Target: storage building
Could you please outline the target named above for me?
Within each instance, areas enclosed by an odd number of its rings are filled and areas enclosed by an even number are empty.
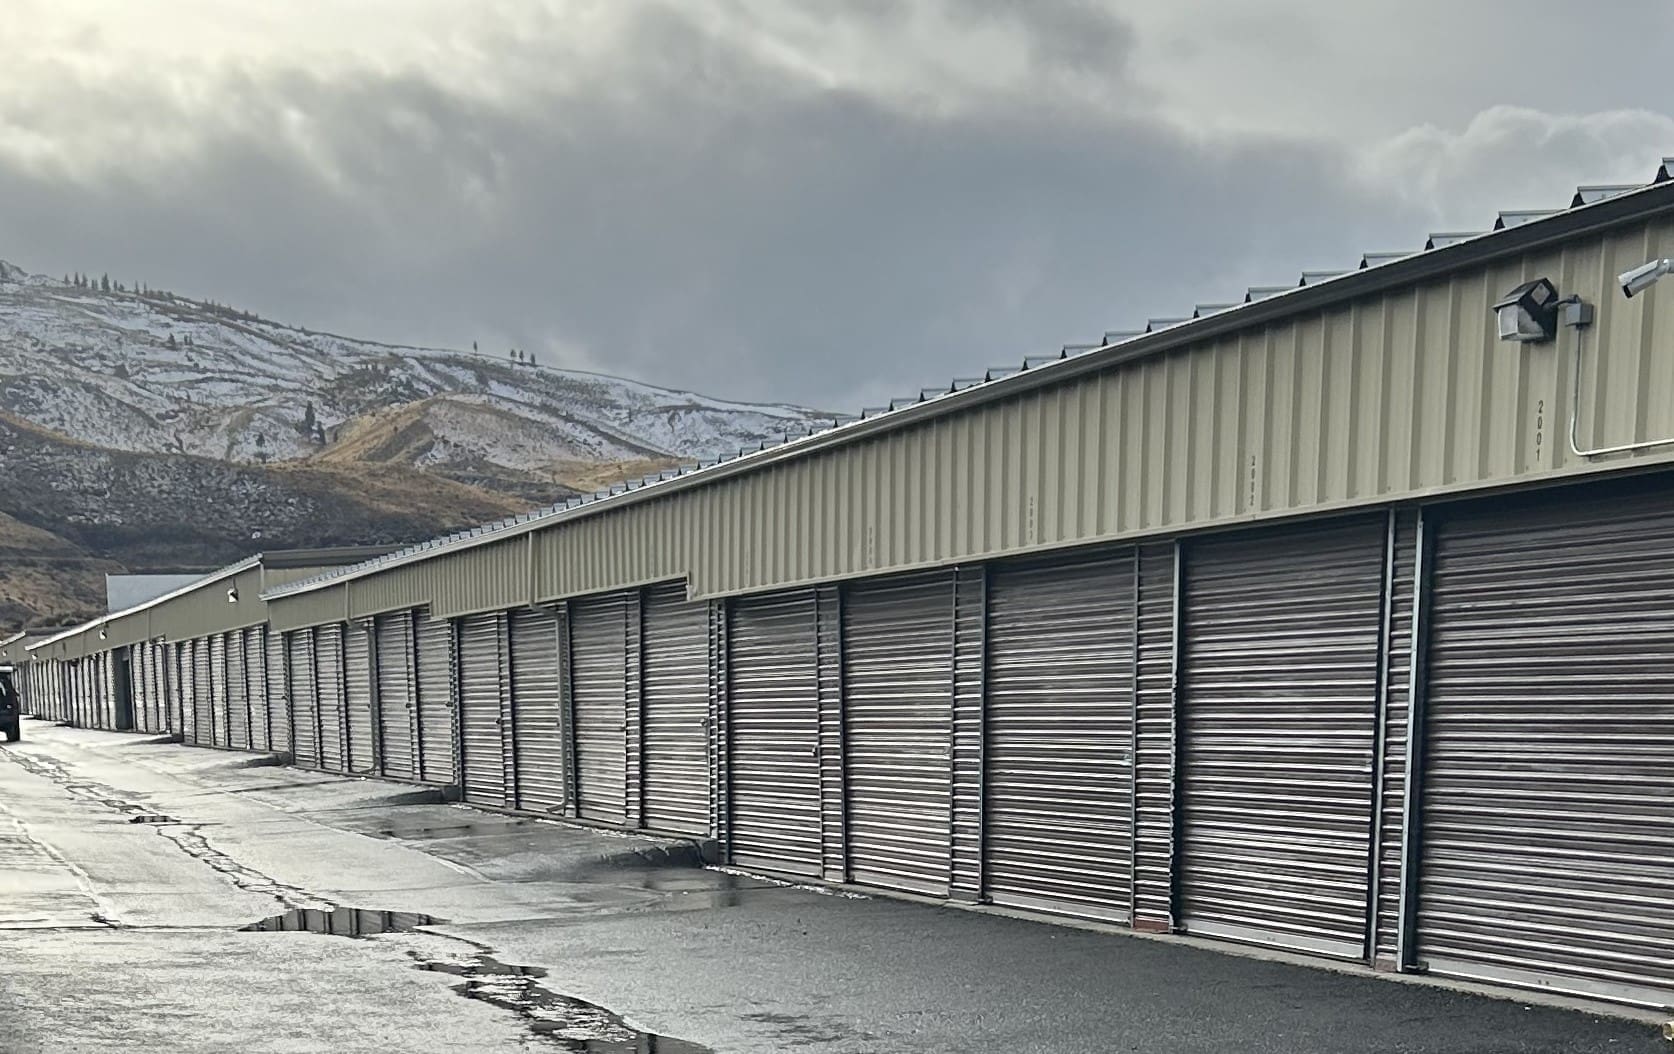
[[[1373,967],[1530,987],[1655,1008],[1674,1002],[1674,280],[1625,296],[1617,275],[1674,254],[1674,186],[1667,162],[1647,187],[1583,187],[1563,210],[1505,213],[1484,233],[1434,235],[1414,252],[1369,253],[1346,272],[1320,272],[968,381],[754,452],[263,589],[270,726],[247,742],[322,768],[458,784],[467,802],[713,841],[723,860],[751,870],[1281,948]],[[218,664],[238,652],[218,609],[190,628],[209,648],[157,652],[192,701],[179,721],[220,728]],[[82,658],[97,685],[108,652],[84,630],[35,647],[38,659]],[[130,645],[156,636],[122,627]]]

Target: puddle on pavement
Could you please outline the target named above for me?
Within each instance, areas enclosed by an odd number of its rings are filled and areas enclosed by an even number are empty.
[[[371,936],[380,934],[409,932],[421,927],[447,921],[421,913],[377,911],[343,907],[329,910],[311,909],[296,909],[241,927],[242,932],[306,932],[351,937]]]
[[[458,838],[505,833],[529,826],[530,821],[515,819],[504,822],[444,824],[426,825],[421,824],[405,825],[393,825],[374,832],[381,837],[419,840],[434,838]]]
[[[555,1045],[556,1049],[593,1054],[714,1054],[709,1048],[629,1027],[620,1017],[593,1004],[557,993],[538,983],[547,972],[539,968],[503,963],[485,955],[458,961],[434,960],[419,963],[419,969],[462,977],[463,981],[453,989],[463,996],[517,1013],[526,1019],[532,1032]]]

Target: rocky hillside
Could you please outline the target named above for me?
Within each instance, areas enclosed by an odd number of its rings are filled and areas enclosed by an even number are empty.
[[[298,464],[244,466],[190,455],[138,454],[85,445],[0,413],[0,631],[97,615],[104,597],[103,574],[118,571],[190,571],[212,569],[263,549],[406,542],[440,532],[499,518],[526,507],[521,500],[442,479],[409,467]]]
[[[260,549],[410,542],[488,521],[690,460],[729,454],[826,417],[798,407],[735,403],[608,376],[550,368],[520,357],[373,343],[273,323],[214,303],[72,277],[48,278],[0,260],[0,631],[91,616],[99,609],[107,571],[206,571]]]
[[[188,454],[250,465],[318,458],[405,464],[462,480],[538,490],[541,483],[561,482],[574,466],[621,461],[667,462],[728,454],[828,416],[797,407],[735,403],[608,376],[554,368],[506,355],[378,344],[274,323],[214,304],[150,290],[87,288],[0,262],[0,410],[63,435],[104,448],[134,452]]]

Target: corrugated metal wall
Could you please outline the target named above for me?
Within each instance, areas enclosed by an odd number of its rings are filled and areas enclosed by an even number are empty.
[[[87,628],[44,647],[33,658],[74,658],[109,653],[120,647],[136,645],[151,639],[187,640],[270,623],[270,612],[261,595],[264,588],[282,582],[314,576],[329,568],[316,566],[269,571],[258,564],[219,578],[154,605]],[[295,600],[281,616],[280,631],[343,619],[344,613],[341,588]],[[337,606],[324,617],[315,617],[323,605],[319,598],[327,594],[337,595]],[[228,589],[236,590],[237,603],[229,602]],[[102,627],[105,637],[98,636]]]
[[[268,603],[268,619],[271,631],[286,632],[325,624],[344,619],[347,613],[347,589],[342,584],[316,591],[298,594]]]
[[[1564,446],[1574,334],[1566,329],[1553,344],[1511,346],[1495,340],[1489,303],[1531,276],[1546,275],[1599,305],[1583,373],[1581,441],[1599,443],[1674,433],[1674,368],[1653,350],[1674,338],[1674,313],[1655,310],[1674,290],[1658,287],[1628,302],[1620,297],[1611,276],[1674,245],[1674,223],[1658,219],[1320,312],[1271,324],[844,446],[538,531],[386,571],[351,584],[355,614],[431,601],[441,616],[688,578],[694,596],[715,596],[987,558],[1029,551],[1494,484],[1544,474],[1601,469],[1572,457]],[[286,620],[302,619],[301,608],[328,602],[288,597],[278,603]]]

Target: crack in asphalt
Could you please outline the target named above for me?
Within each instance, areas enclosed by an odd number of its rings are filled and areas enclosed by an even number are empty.
[[[26,770],[60,785],[73,797],[128,816],[133,823],[145,823],[187,855],[229,878],[237,888],[274,899],[287,909],[340,906],[329,899],[283,882],[239,862],[212,845],[203,831],[207,824],[178,821],[158,814],[149,805],[105,784],[76,777],[57,760],[17,751],[8,751],[4,755]],[[115,928],[124,925],[104,908],[96,894],[91,894],[101,909],[89,915],[95,922]]]
[[[211,844],[203,829],[213,825],[177,820],[155,811],[141,796],[131,795],[105,784],[75,776],[58,759],[17,751],[0,754],[32,773],[64,787],[71,796],[128,816],[131,823],[145,823],[189,856],[229,878],[238,888],[274,899],[286,910],[311,908],[329,910],[344,906],[331,899],[282,881],[241,863]],[[79,869],[43,843],[38,843],[75,872],[99,910],[88,916],[101,925],[113,928],[134,928],[118,920]],[[489,945],[456,934],[427,929],[439,938],[461,944],[481,954],[494,950]]]

